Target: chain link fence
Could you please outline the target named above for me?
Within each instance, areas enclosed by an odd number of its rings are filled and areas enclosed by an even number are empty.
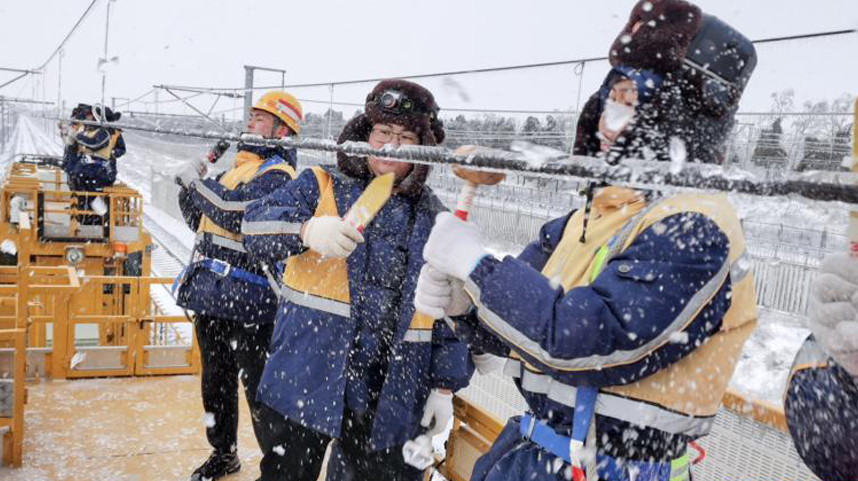
[[[744,220],[743,224],[756,285],[758,306],[802,316],[807,314],[809,286],[817,274],[819,262],[827,253],[846,250],[849,238],[843,233],[797,227],[788,225]],[[538,238],[540,228],[544,223],[583,206],[584,198],[580,193],[586,185],[586,180],[554,179],[522,175],[510,175],[502,184],[480,189],[472,207],[469,219],[476,224],[495,252],[516,254],[529,243]],[[449,209],[454,209],[462,181],[445,168],[435,168],[429,178],[428,184]],[[334,155],[301,152],[299,159],[302,166],[334,162]]]

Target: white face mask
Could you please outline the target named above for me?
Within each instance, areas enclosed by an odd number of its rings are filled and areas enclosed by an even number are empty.
[[[615,101],[607,98],[603,111],[604,126],[609,130],[616,132],[620,131],[631,121],[635,114],[635,108]]]

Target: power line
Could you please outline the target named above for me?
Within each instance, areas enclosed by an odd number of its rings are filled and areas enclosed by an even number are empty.
[[[226,132],[228,129],[224,125],[211,118],[209,115],[203,112],[168,88],[165,91],[174,97],[188,107],[199,114],[205,119],[210,122],[213,123]],[[188,98],[194,97],[203,94],[201,93],[190,95]]]
[[[573,116],[578,114],[578,112],[572,111],[542,110],[528,110],[506,109],[479,109],[457,108],[447,108],[442,110],[442,112],[454,112],[477,113],[497,113],[520,114],[536,114]]]
[[[141,102],[147,105],[152,105],[172,103],[181,102],[198,97],[207,93],[208,92],[200,92],[183,97],[176,97],[171,99],[167,99],[155,101],[149,101]]]
[[[0,102],[18,103],[35,104],[50,105],[54,105],[54,102],[43,101],[32,99],[27,99],[21,98],[0,96]]]
[[[130,117],[140,116],[157,117],[164,117],[183,118],[197,120],[205,120],[199,115],[179,114],[146,112],[142,111],[124,110],[122,115],[126,115]]]
[[[533,114],[546,115],[569,116],[577,115],[577,112],[573,111],[545,110],[527,110],[505,109],[487,109],[465,108],[442,108],[440,112],[445,113],[459,112],[464,113],[492,113],[515,114]],[[298,98],[298,100],[304,103],[310,103],[326,105],[331,105],[362,108],[366,107],[364,103],[333,101]],[[211,112],[215,114],[227,113],[241,110],[245,107],[237,107]]]
[[[18,73],[32,74],[39,73],[36,71],[23,69],[19,69],[9,68],[0,67],[0,71],[4,71]]]
[[[506,109],[487,109],[465,108],[442,108],[441,112],[455,112],[478,113],[499,113],[522,114],[538,114],[561,115],[576,115],[578,112],[570,111],[546,110],[528,110]],[[366,104],[353,102],[330,101],[310,99],[299,98],[298,101],[309,103],[324,104],[364,108]]]
[[[516,70],[580,64],[585,64],[589,62],[604,61],[609,58],[602,56],[560,61],[485,68],[431,73],[400,76],[390,76],[386,77],[298,84],[253,87],[252,90],[260,90],[278,88],[304,88],[359,84],[379,81],[391,78],[413,79],[498,72]],[[752,41],[752,43],[759,44],[786,41],[790,41],[850,34],[854,34],[857,29],[846,29],[831,31],[761,39]],[[175,86],[167,86],[174,89],[193,89],[199,91],[243,91],[248,89],[244,87],[226,88]]]
[[[851,117],[855,114],[851,112],[737,112],[736,116],[767,116],[778,117],[801,116],[847,116]]]
[[[93,0],[77,21],[69,32],[60,44],[48,58],[40,67],[34,70],[42,70],[59,52],[72,35],[77,29],[99,0]]]
[[[377,82],[391,78],[414,79],[447,76],[499,72],[504,71],[567,65],[607,60],[607,57],[593,57],[574,60],[538,63],[464,70],[400,76],[395,76],[339,81],[312,83],[254,87],[250,90],[260,90],[278,88],[302,88],[336,86]],[[214,92],[219,91],[234,91],[249,90],[245,87],[235,88],[216,88],[177,86],[167,86],[171,88],[177,88],[201,90],[206,90]]]
[[[491,109],[443,108],[440,112],[489,113],[531,114],[563,116],[574,116],[579,114],[575,111],[536,110]],[[734,115],[739,116],[776,117],[848,117],[855,115],[850,112],[757,112],[752,111],[744,112],[739,111]],[[351,102],[343,102],[298,98],[300,102],[363,108],[366,104]],[[212,114],[217,115],[243,110],[244,106],[213,111]],[[168,103],[177,102],[174,98],[167,100],[161,101],[158,103]],[[185,115],[188,117],[200,117],[198,116],[191,116]],[[146,102],[144,103],[150,104],[153,102]],[[160,115],[169,115],[167,114],[157,114]]]
[[[137,97],[136,98],[118,106],[117,105],[117,109],[121,107],[127,106],[139,101],[149,95],[153,92],[155,91],[154,87],[153,89],[151,89],[145,93]]]
[[[17,81],[31,74],[28,72],[24,72],[12,79],[0,85],[0,89]]]
[[[773,179],[759,179],[746,172],[709,164],[687,163],[679,173],[671,172],[671,163],[630,159],[613,166],[598,158],[562,155],[545,157],[536,162],[523,154],[493,150],[477,151],[471,155],[458,154],[444,147],[430,146],[405,146],[375,149],[366,142],[348,142],[340,144],[325,139],[288,137],[279,139],[265,139],[228,133],[216,134],[208,132],[151,128],[110,122],[111,127],[115,128],[206,139],[240,140],[249,144],[342,153],[354,156],[381,156],[410,162],[434,165],[458,165],[495,171],[501,171],[554,178],[556,176],[594,179],[622,185],[669,186],[750,194],[760,196],[785,196],[793,194],[812,200],[845,202],[858,205],[858,185],[854,184],[855,175],[851,173],[824,172],[800,173],[776,172]],[[106,125],[98,122],[81,121],[82,124],[98,126]],[[47,116],[43,118],[58,120],[62,119]]]
[[[196,93],[203,94],[211,94],[218,95],[230,98],[242,98],[245,96],[242,94],[236,94],[230,93],[220,92],[210,89],[201,89],[186,87],[181,87],[165,85],[153,85],[153,89],[158,89],[180,91]]]
[[[844,29],[846,30],[841,30],[807,34],[803,34],[791,36],[777,37],[756,40],[752,43],[759,44],[774,42],[797,40],[840,35],[856,33],[856,29]]]
[[[478,69],[422,74],[399,77],[412,79],[420,78],[494,72],[565,65],[575,65],[590,62],[607,60],[607,57],[593,57],[581,59]],[[573,116],[579,113],[575,111],[540,110],[458,108],[443,108],[443,112],[482,113],[520,114],[531,114]],[[833,31],[760,39],[752,42],[758,44],[833,36],[856,33],[856,29],[846,29]],[[254,87],[250,90],[261,90],[287,88],[302,88],[357,84],[381,81],[386,78],[350,80],[344,81]],[[195,87],[163,85],[155,85],[156,88],[193,92],[200,94],[208,93],[242,97],[240,94],[227,94],[222,92],[248,90],[244,87],[233,88]],[[364,103],[346,102],[335,102],[320,100],[299,98],[301,102],[364,108]],[[243,107],[215,111],[215,114],[227,113],[242,110]],[[769,113],[741,113],[745,115],[772,115]],[[850,113],[827,113],[826,115],[853,115]],[[785,113],[784,116],[803,115],[801,114]]]

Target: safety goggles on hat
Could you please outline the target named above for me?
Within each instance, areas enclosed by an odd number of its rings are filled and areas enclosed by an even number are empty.
[[[91,107],[91,112],[96,121],[101,122],[114,122],[120,119],[122,113],[118,112],[114,112],[110,107],[105,106],[100,103],[96,103]]]
[[[750,40],[727,24],[716,17],[704,14],[700,29],[693,39],[684,60],[685,65],[724,85],[743,89],[756,65],[756,54],[754,45]]]
[[[716,17],[704,14],[701,28],[694,38],[683,61],[684,65],[692,72],[698,75],[698,81],[702,94],[704,106],[712,112],[721,115],[730,109],[735,108],[748,81],[756,65],[757,59],[755,48],[752,42],[743,35]]]
[[[437,110],[429,110],[421,103],[409,97],[401,91],[393,89],[389,89],[384,91],[373,99],[371,101],[376,103],[380,109],[386,112],[399,115],[412,113],[423,114],[427,114],[432,119],[436,118],[437,114]]]

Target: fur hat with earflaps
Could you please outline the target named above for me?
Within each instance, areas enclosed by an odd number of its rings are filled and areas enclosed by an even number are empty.
[[[695,4],[682,0],[640,0],[635,4],[628,21],[614,41],[609,52],[610,63],[615,68],[636,69],[651,72],[664,80],[655,89],[649,101],[636,107],[635,121],[626,128],[608,153],[608,161],[626,158],[644,158],[669,159],[670,145],[676,139],[683,141],[689,159],[693,161],[720,163],[724,160],[727,139],[735,121],[734,117],[739,101],[756,64],[756,53],[752,42],[734,28],[712,15],[704,13]],[[580,120],[574,152],[588,154],[598,152],[597,133],[602,107],[598,94],[588,101]]]
[[[341,143],[348,141],[367,142],[375,124],[392,124],[400,126],[417,134],[421,141],[421,145],[434,146],[443,142],[445,135],[443,124],[438,117],[439,108],[431,92],[416,83],[399,79],[389,79],[381,82],[368,94],[365,106],[365,112],[353,118],[346,124],[337,141]],[[396,184],[396,192],[406,195],[415,195],[419,194],[430,171],[430,166],[415,164],[408,175]],[[337,164],[340,171],[348,176],[361,179],[371,179],[373,175],[369,168],[365,157],[356,157],[338,153]]]
[[[681,67],[686,53],[701,25],[702,13],[699,7],[682,0],[641,0],[634,6],[627,23],[612,44],[609,55],[610,62],[613,67],[625,66],[649,70],[659,73],[664,73],[677,70]]]
[[[697,98],[700,110],[706,115],[717,118],[730,114],[737,106],[742,93],[756,65],[756,53],[752,42],[732,27],[714,16],[703,13],[698,6],[682,0],[640,0],[634,7],[626,24],[611,46],[609,57],[612,66],[651,70],[660,75],[671,74],[675,80],[685,80],[677,85],[684,90],[683,94]]]

